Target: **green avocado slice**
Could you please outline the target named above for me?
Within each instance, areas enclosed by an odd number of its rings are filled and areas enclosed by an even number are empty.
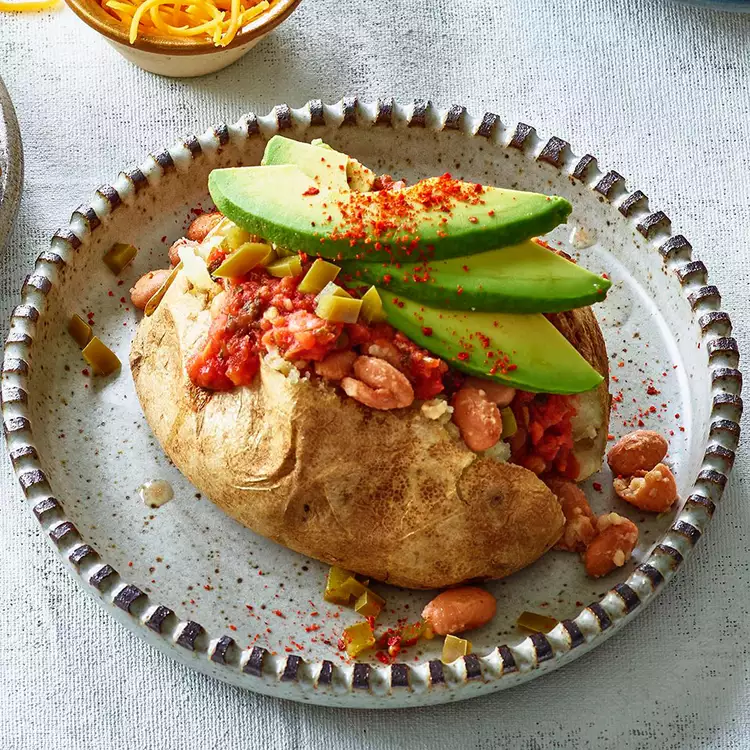
[[[349,261],[341,264],[344,274],[348,274],[352,280],[387,288],[389,291],[432,306],[450,309],[521,313],[565,311],[603,301],[611,285],[610,281],[583,268],[529,239],[519,244],[466,257],[412,264],[396,264]]]
[[[390,323],[416,343],[447,361],[455,369],[530,392],[572,394],[588,391],[599,385],[603,378],[542,314],[495,313],[446,310],[428,307],[380,289],[384,310]]]
[[[426,179],[402,190],[360,193],[328,190],[295,165],[273,165],[213,170],[209,177],[209,190],[216,205],[221,212],[244,229],[283,247],[330,259],[389,260],[442,259],[463,256],[510,245],[546,232],[565,221],[572,208],[564,198],[476,185],[451,179],[446,176]]]
[[[348,160],[347,156],[328,147],[301,142],[281,136],[275,135],[267,143],[261,165],[265,166],[274,165],[295,165],[309,177],[313,179],[318,187],[337,190],[350,190],[346,172]]]

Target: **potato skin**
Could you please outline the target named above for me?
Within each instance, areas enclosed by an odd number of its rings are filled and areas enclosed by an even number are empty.
[[[281,374],[263,365],[256,384],[227,393],[212,393],[193,386],[183,365],[207,331],[210,321],[206,300],[188,291],[187,279],[180,272],[154,314],[141,322],[132,345],[130,362],[136,389],[150,426],[173,462],[194,485],[231,516],[256,532],[301,553],[375,579],[410,588],[440,588],[473,581],[504,577],[532,563],[552,546],[561,535],[564,519],[555,496],[534,474],[524,468],[477,456],[438,424],[422,416],[417,406],[388,412],[371,411],[320,382],[291,383]]]
[[[611,399],[608,389],[609,385],[609,367],[606,347],[601,330],[590,307],[548,315],[548,319],[604,379],[596,389],[579,395],[579,410],[587,415],[591,424],[596,427],[596,434],[592,437],[583,437],[576,440],[574,446],[574,453],[579,463],[580,471],[576,481],[581,482],[599,470],[603,462],[609,426]]]

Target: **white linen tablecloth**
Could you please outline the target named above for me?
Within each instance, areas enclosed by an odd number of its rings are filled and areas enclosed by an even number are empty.
[[[0,287],[2,338],[24,274],[54,231],[95,188],[153,149],[249,110],[266,113],[277,101],[299,106],[312,97],[334,102],[342,96],[428,98],[438,105],[465,104],[475,115],[490,109],[511,124],[521,120],[569,140],[578,153],[593,152],[604,167],[618,169],[650,198],[692,242],[724,296],[743,353],[747,353],[750,217],[750,17],[706,11],[663,0],[462,0],[394,0],[382,3],[305,0],[293,17],[231,69],[197,80],[165,80],[135,69],[64,8],[49,14],[0,15],[0,72],[15,102],[26,151],[25,189],[18,220],[4,253]],[[427,748],[750,748],[750,555],[747,452],[744,448],[711,529],[683,570],[661,597],[620,634],[565,669],[510,691],[468,702],[410,712],[348,712],[282,702],[234,689],[178,666],[114,622],[77,588],[44,540],[26,508],[4,455],[0,483],[4,505],[0,518],[0,747],[14,750],[133,748]],[[116,644],[96,659],[96,643]]]

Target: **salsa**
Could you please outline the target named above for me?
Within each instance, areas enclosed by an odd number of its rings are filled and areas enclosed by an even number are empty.
[[[567,478],[574,479],[578,476],[579,466],[573,452],[572,419],[576,413],[576,400],[574,396],[551,394],[534,394],[518,390],[511,405],[518,427],[516,434],[510,440],[512,462],[524,466],[537,474],[555,473]]]
[[[221,280],[225,294],[202,348],[188,360],[188,375],[196,386],[220,392],[252,384],[259,371],[262,356],[273,353],[293,364],[303,373],[311,371],[312,365],[334,352],[350,351],[366,353],[370,345],[390,354],[393,363],[411,382],[416,399],[427,401],[441,394],[450,396],[462,386],[466,377],[386,323],[369,324],[362,321],[350,324],[325,321],[315,314],[316,294],[299,292],[298,286],[310,264],[306,258],[302,274],[296,277],[274,278],[262,268],[254,269],[239,280]],[[538,474],[555,473],[571,479],[577,476],[579,468],[573,452],[572,420],[576,412],[576,397],[551,394],[535,394],[518,390],[511,405],[519,429],[510,439],[512,462],[524,466]],[[223,252],[214,252],[209,259],[209,267],[216,267],[223,259]]]
[[[315,314],[316,294],[299,292],[298,286],[310,264],[305,262],[301,276],[276,278],[261,268],[253,270],[239,280],[222,280],[225,296],[211,324],[205,344],[188,362],[188,374],[194,385],[211,390],[221,391],[252,383],[260,367],[260,358],[267,353],[275,353],[304,372],[314,363],[337,351],[356,351],[361,354],[363,346],[370,344],[392,345],[397,352],[399,368],[412,383],[416,398],[423,400],[431,399],[446,389],[442,378],[449,371],[446,363],[415,344],[387,323],[368,324],[362,321],[350,324],[325,321]],[[209,267],[215,267],[223,258],[213,252],[209,259]]]

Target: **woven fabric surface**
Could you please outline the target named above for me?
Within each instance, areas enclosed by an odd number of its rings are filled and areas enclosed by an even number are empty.
[[[4,253],[0,287],[2,336],[25,274],[54,231],[93,190],[148,152],[217,122],[235,120],[243,111],[267,112],[277,101],[299,106],[312,97],[334,102],[342,96],[428,98],[438,105],[463,104],[474,114],[496,111],[506,123],[522,120],[570,141],[576,153],[593,152],[601,165],[623,172],[630,186],[642,189],[690,240],[722,292],[742,353],[747,353],[750,220],[750,17],[702,10],[663,0],[499,0],[495,2],[431,0],[341,4],[340,0],[305,0],[293,17],[231,69],[200,79],[170,81],[133,68],[65,8],[46,14],[0,14],[0,72],[15,103],[24,141],[27,172],[20,212]],[[750,748],[750,560],[747,449],[742,446],[731,482],[705,540],[664,594],[621,633],[571,665],[518,688],[478,700],[409,712],[371,712],[324,709],[278,701],[222,685],[171,662],[113,621],[80,591],[47,545],[26,507],[3,453],[0,484],[4,507],[0,517],[0,747],[10,750],[133,748],[152,750],[231,748],[530,748]]]

